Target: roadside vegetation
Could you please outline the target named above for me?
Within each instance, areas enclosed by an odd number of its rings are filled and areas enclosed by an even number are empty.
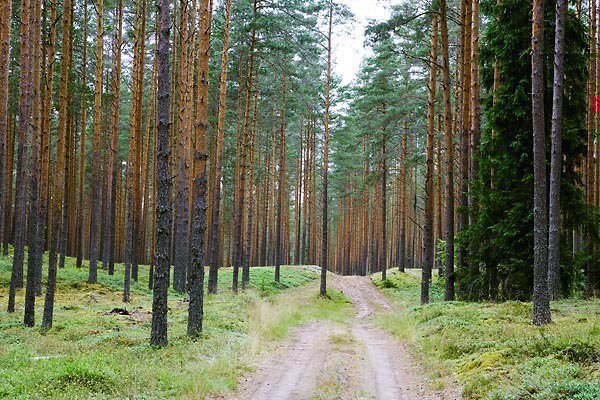
[[[457,379],[462,386],[464,399],[509,400],[591,400],[600,399],[600,300],[571,299],[552,302],[553,323],[543,327],[533,327],[531,323],[532,303],[512,301],[501,303],[443,302],[443,282],[434,275],[432,287],[432,304],[419,307],[420,283],[415,270],[403,273],[393,270],[384,282],[375,274],[372,282],[397,302],[398,311],[379,317],[378,324],[401,340],[410,343],[412,351],[424,364],[439,387],[450,379]]]
[[[321,299],[315,284],[318,278],[318,272],[302,268],[282,268],[280,284],[273,281],[273,268],[253,268],[251,272],[251,289],[236,296],[231,293],[231,269],[223,269],[220,278],[218,295],[207,295],[205,307],[205,331],[201,338],[195,341],[186,337],[187,297],[171,292],[169,299],[169,345],[163,348],[148,347],[151,317],[152,293],[147,288],[147,273],[140,273],[140,282],[132,284],[132,302],[126,305],[121,302],[123,275],[119,269],[114,276],[99,274],[99,284],[86,284],[87,268],[76,269],[74,259],[66,258],[66,268],[59,270],[54,328],[46,333],[38,327],[32,330],[23,326],[21,308],[11,315],[2,310],[0,319],[0,398],[21,399],[45,398],[49,399],[128,398],[140,399],[197,398],[225,392],[235,387],[239,374],[251,367],[253,360],[283,338],[292,326],[318,319],[345,320],[350,313],[350,304],[340,293],[329,292],[330,299]],[[0,260],[0,303],[6,303],[12,261],[10,257],[2,256]],[[22,304],[23,291],[18,291],[16,304]],[[41,308],[44,302],[38,299],[37,306]]]

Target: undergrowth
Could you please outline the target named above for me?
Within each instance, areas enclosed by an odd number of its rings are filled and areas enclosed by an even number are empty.
[[[531,323],[532,308],[530,303],[516,302],[492,303],[443,302],[443,285],[435,279],[432,285],[432,304],[419,306],[420,281],[414,270],[404,274],[394,271],[388,274],[388,282],[383,282],[374,275],[373,280],[384,292],[397,301],[400,311],[379,317],[378,324],[404,341],[411,342],[415,350],[440,382],[452,376],[462,382],[464,399],[511,400],[590,400],[600,399],[600,300],[569,299],[552,303],[553,323],[543,328],[534,327]]]
[[[140,266],[140,281],[132,284],[132,302],[126,305],[120,301],[123,278],[122,266],[118,265],[115,276],[108,276],[105,271],[99,271],[99,284],[87,285],[87,264],[77,270],[73,259],[68,258],[64,270],[59,268],[54,327],[46,333],[39,328],[25,328],[22,324],[24,290],[17,291],[17,311],[11,315],[5,312],[12,259],[8,256],[0,256],[0,382],[0,398],[21,399],[88,399],[92,398],[113,399],[128,398],[132,399],[199,398],[221,394],[234,388],[239,375],[248,369],[254,357],[271,347],[273,340],[283,338],[292,326],[318,319],[344,320],[351,312],[347,299],[337,292],[329,292],[330,300],[319,298],[316,285],[318,273],[304,268],[281,268],[281,283],[273,281],[274,268],[252,268],[250,290],[233,295],[230,289],[232,273],[230,269],[222,269],[219,274],[219,294],[206,296],[205,306],[204,333],[200,339],[192,340],[186,336],[188,302],[186,296],[171,292],[169,299],[169,345],[160,349],[149,347],[152,296],[147,287],[148,267]],[[38,325],[42,315],[43,297],[36,300],[36,314]],[[129,315],[110,314],[114,308],[125,308]]]

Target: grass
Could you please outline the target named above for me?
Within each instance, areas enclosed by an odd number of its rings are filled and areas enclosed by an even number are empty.
[[[304,268],[281,268],[281,283],[273,282],[273,268],[252,268],[251,273],[251,289],[236,296],[230,292],[231,269],[222,269],[219,276],[219,295],[207,295],[205,303],[205,333],[200,339],[192,340],[186,337],[187,303],[185,296],[171,293],[169,300],[169,345],[160,349],[149,346],[152,297],[147,287],[147,267],[140,267],[140,282],[132,284],[132,303],[125,305],[121,302],[122,266],[113,277],[100,270],[98,284],[86,284],[87,268],[76,269],[72,259],[67,259],[66,268],[59,270],[54,326],[48,333],[38,328],[25,328],[22,324],[23,290],[17,293],[17,313],[5,313],[12,258],[0,256],[0,391],[0,398],[21,399],[79,399],[102,398],[158,399],[171,398],[196,399],[224,393],[234,388],[239,375],[248,369],[253,359],[273,345],[273,340],[284,338],[292,326],[319,319],[345,320],[351,312],[348,300],[339,293],[329,293],[331,299],[322,299],[317,295],[316,282],[319,274]],[[130,315],[110,314],[111,309],[119,307],[127,309]],[[43,299],[38,297],[36,311],[38,322],[41,318]]]
[[[552,303],[553,323],[543,328],[533,327],[530,321],[532,313],[531,303],[514,302],[490,303],[442,302],[443,287],[434,279],[432,287],[432,304],[418,307],[420,282],[413,270],[405,274],[395,271],[389,274],[388,282],[383,283],[374,275],[373,281],[399,304],[400,311],[380,317],[377,321],[381,327],[413,345],[416,353],[420,356],[439,385],[451,376],[462,382],[464,399],[511,400],[586,400],[600,399],[600,300],[569,299]]]

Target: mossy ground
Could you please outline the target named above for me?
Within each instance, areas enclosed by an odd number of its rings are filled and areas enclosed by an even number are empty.
[[[200,399],[210,394],[219,394],[234,388],[239,374],[245,371],[257,355],[269,348],[274,339],[283,338],[292,326],[318,319],[345,320],[351,312],[349,303],[341,294],[332,292],[329,299],[319,298],[315,284],[319,274],[303,268],[282,268],[280,284],[273,282],[273,268],[253,268],[251,272],[251,289],[236,296],[230,292],[231,269],[222,269],[219,276],[219,294],[207,296],[205,306],[205,333],[200,339],[191,340],[186,337],[187,303],[185,296],[169,293],[169,345],[160,349],[149,346],[152,296],[147,287],[148,267],[140,266],[140,282],[132,284],[132,302],[126,305],[121,302],[122,267],[118,266],[115,276],[108,276],[105,271],[99,271],[99,284],[86,284],[87,268],[75,269],[74,259],[67,259],[66,268],[59,270],[54,327],[46,333],[39,328],[27,328],[22,325],[24,291],[17,293],[17,312],[9,315],[5,311],[12,260],[11,256],[0,256],[0,384],[0,398],[23,399],[59,398],[66,399],[115,398],[148,399],[183,398]],[[40,321],[44,297],[37,299],[36,316]],[[110,314],[111,309],[126,308],[130,315]]]
[[[511,400],[600,400],[600,300],[569,299],[552,303],[553,323],[543,328],[534,327],[531,323],[532,308],[531,303],[513,302],[495,303],[442,302],[443,288],[435,277],[432,287],[432,305],[419,306],[420,281],[415,271],[402,274],[395,270],[388,274],[388,282],[381,282],[380,276],[374,275],[373,280],[381,289],[398,302],[400,311],[381,317],[378,322],[386,330],[411,343],[415,353],[419,355],[440,385],[446,376],[455,375],[463,385],[464,399]]]

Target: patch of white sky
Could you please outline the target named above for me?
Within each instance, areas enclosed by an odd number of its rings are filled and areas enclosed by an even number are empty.
[[[370,55],[370,49],[365,46],[365,30],[370,21],[384,21],[390,17],[393,5],[400,4],[406,0],[337,0],[341,3],[347,5],[350,10],[354,15],[354,19],[340,26],[336,26],[333,33],[333,64],[334,73],[341,78],[342,84],[348,85],[357,77],[363,60]]]

